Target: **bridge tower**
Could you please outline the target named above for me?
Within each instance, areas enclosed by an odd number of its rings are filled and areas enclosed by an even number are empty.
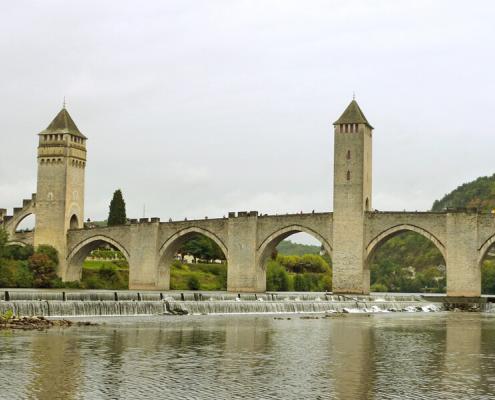
[[[342,115],[334,124],[334,178],[333,227],[333,290],[338,293],[369,293],[369,272],[365,264],[365,213],[371,210],[372,194],[372,134],[373,128],[367,120],[356,101],[353,99]]]
[[[67,230],[83,227],[84,219],[84,188],[86,157],[86,138],[78,129],[64,105],[62,109],[48,127],[39,134],[36,215],[34,245],[50,244],[58,250],[60,262],[59,269],[59,274],[64,280],[66,271],[65,261],[67,254]]]

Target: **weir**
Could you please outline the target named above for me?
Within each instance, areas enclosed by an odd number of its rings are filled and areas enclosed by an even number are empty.
[[[12,291],[3,291],[0,297],[0,315],[11,309],[16,316],[44,316],[48,317],[157,315],[176,314],[234,314],[267,313],[273,314],[286,313],[316,313],[354,311],[389,311],[418,310],[432,304],[440,310],[442,305],[441,300],[430,299],[426,302],[421,296],[409,294],[360,296],[352,297],[322,293],[308,293],[282,292],[251,294],[234,294],[218,292],[143,292],[121,291],[116,292],[104,291],[83,291],[73,292],[33,290],[29,291],[16,290]]]

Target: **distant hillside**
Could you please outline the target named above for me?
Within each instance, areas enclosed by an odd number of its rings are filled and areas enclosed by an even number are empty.
[[[295,243],[289,240],[284,240],[277,246],[277,250],[279,254],[284,255],[292,255],[301,256],[307,254],[319,254],[320,250],[320,246]]]
[[[434,211],[440,211],[446,208],[477,208],[483,211],[490,211],[495,209],[495,174],[487,177],[480,177],[471,182],[465,183],[446,195],[441,199],[434,202],[432,209]]]

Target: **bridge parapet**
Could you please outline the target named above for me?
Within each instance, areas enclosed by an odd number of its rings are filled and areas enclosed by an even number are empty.
[[[428,238],[433,240],[439,249],[444,253],[446,240],[446,225],[447,213],[443,212],[367,212],[365,220],[365,247],[368,256],[378,241],[382,241],[404,231],[413,231],[419,233]]]
[[[322,213],[305,213],[278,215],[263,215],[258,217],[257,226],[257,246],[258,250],[270,237],[270,240],[278,240],[277,244],[282,240],[295,233],[302,232],[309,234],[321,242],[329,250],[332,245],[333,221],[333,213],[328,212]]]

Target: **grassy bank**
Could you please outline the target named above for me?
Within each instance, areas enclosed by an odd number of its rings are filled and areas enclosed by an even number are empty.
[[[171,269],[170,288],[173,290],[226,290],[227,286],[227,264],[183,264],[179,262],[174,262]]]

